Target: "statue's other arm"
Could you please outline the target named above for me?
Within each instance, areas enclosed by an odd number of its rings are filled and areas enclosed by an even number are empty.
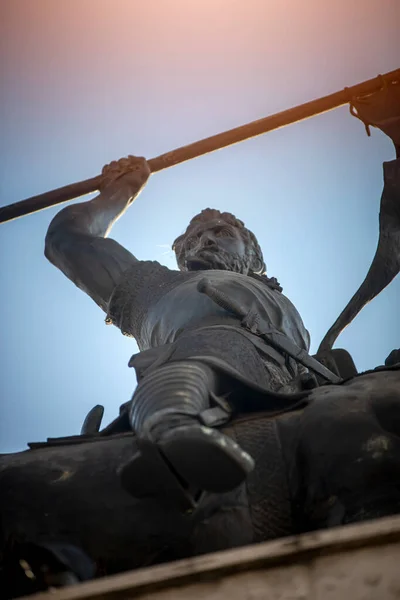
[[[106,172],[112,181],[103,188],[99,196],[90,201],[69,206],[58,213],[49,226],[45,243],[45,256],[74,283],[87,294],[105,311],[112,292],[120,280],[122,275],[137,259],[127,250],[115,241],[107,237],[113,225],[132,203],[143,188],[150,174],[150,169],[145,159],[132,157],[111,164]],[[121,170],[126,172],[121,177]]]

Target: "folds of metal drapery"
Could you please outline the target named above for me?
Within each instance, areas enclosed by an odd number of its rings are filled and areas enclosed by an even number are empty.
[[[379,237],[376,252],[368,272],[363,282],[323,339],[316,355],[322,359],[330,351],[338,336],[357,315],[363,307],[379,294],[396,276],[400,270],[400,81],[389,86],[383,77],[381,88],[375,93],[351,99],[351,112],[361,120],[369,131],[370,125],[379,128],[394,141],[398,159],[384,164],[384,187],[381,200],[379,219]]]

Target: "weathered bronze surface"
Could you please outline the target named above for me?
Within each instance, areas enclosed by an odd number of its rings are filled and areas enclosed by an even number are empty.
[[[195,217],[174,245],[180,272],[138,259],[107,236],[114,221],[127,209],[150,176],[150,168],[144,159],[134,157],[110,166],[108,179],[97,200],[67,208],[54,218],[46,238],[46,256],[93,299],[107,314],[106,321],[136,338],[141,352],[130,360],[140,382],[131,402],[121,407],[121,416],[100,432],[102,407],[95,407],[85,421],[81,435],[31,445],[30,451],[0,457],[0,547],[3,555],[0,582],[9,598],[129,569],[400,513],[400,350],[393,350],[382,367],[357,375],[350,357],[330,350],[343,327],[396,276],[400,267],[400,158],[385,165],[385,185],[382,197],[378,249],[364,283],[324,338],[317,356],[328,368],[322,369],[309,354],[309,337],[300,317],[275,278],[266,276],[264,258],[255,236],[233,215],[208,209]],[[362,121],[380,127],[391,136],[398,151],[399,106],[385,88],[367,100],[352,99]],[[239,486],[226,484],[224,465],[236,467],[241,454],[254,458],[254,468]],[[381,585],[379,598],[395,598],[399,590],[396,583],[380,584],[379,572],[370,586]],[[310,597],[310,580],[299,566],[298,597]],[[334,590],[316,582],[311,598]],[[182,512],[179,494],[188,500],[190,511]],[[334,584],[344,599],[350,588]],[[196,437],[199,454],[187,452]],[[197,373],[196,386],[185,385]],[[155,461],[145,448],[156,450]],[[130,167],[120,177],[121,164]],[[212,488],[225,485],[223,494]],[[198,471],[192,482],[190,471]]]
[[[400,517],[391,517],[386,519],[276,541],[169,564],[135,571],[120,576],[102,579],[73,588],[53,592],[52,600],[116,600],[122,598],[145,598],[149,600],[202,600],[207,597],[216,600],[242,600],[247,597],[256,600],[351,600],[362,598],[374,600],[398,600],[400,593],[400,576],[398,566],[400,558]],[[36,596],[34,600],[48,600],[49,596],[45,594]]]

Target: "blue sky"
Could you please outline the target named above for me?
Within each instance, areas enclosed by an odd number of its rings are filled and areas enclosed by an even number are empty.
[[[0,201],[2,205],[98,174],[105,163],[130,153],[150,157],[400,67],[399,0],[338,1],[329,4],[315,0],[249,0],[245,3],[234,0],[153,0],[144,4],[135,0],[72,0],[66,4],[46,0],[3,0],[0,10],[1,63],[0,68]],[[395,158],[391,142],[377,130],[367,139],[364,128],[345,107],[154,175],[143,193],[111,234],[140,259],[151,259],[176,268],[170,245],[194,214],[208,206],[234,212],[256,233],[263,249],[269,275],[278,277],[287,296],[294,302],[311,334],[313,351],[364,277],[376,248],[383,162]],[[101,310],[43,258],[43,243],[48,224],[58,209],[52,209],[0,226],[2,325],[0,452],[24,450],[28,441],[78,433],[86,413],[96,402],[106,405],[105,424],[116,415],[120,404],[129,399],[135,384],[135,373],[126,366],[137,345],[114,328],[105,326]],[[360,371],[381,364],[391,350],[400,345],[399,277],[340,336],[337,345],[350,351]]]

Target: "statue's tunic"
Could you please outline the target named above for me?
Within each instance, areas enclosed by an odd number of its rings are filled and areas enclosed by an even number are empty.
[[[228,298],[232,298],[247,311],[255,312],[263,323],[269,325],[285,335],[299,347],[309,351],[309,335],[296,308],[282,293],[258,279],[230,271],[214,270],[191,272],[172,271],[156,262],[138,261],[126,271],[111,297],[108,309],[107,322],[117,325],[124,334],[135,338],[141,351],[174,344],[174,360],[207,354],[223,359],[231,366],[260,384],[277,389],[289,381],[296,373],[284,366],[276,364],[274,360],[266,360],[248,339],[241,334],[240,317],[222,308],[208,296],[199,292],[197,288],[198,282],[206,276],[210,283]]]

